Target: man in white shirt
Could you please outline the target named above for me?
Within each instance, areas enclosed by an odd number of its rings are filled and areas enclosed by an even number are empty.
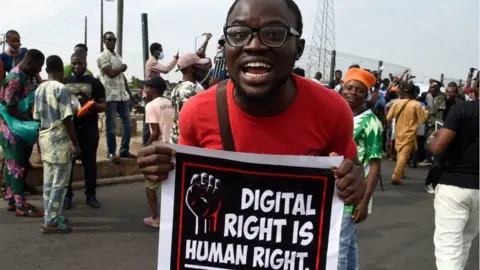
[[[110,32],[106,32],[103,37],[106,50],[103,51],[97,60],[97,64],[100,71],[100,79],[105,88],[106,94],[106,125],[107,157],[111,160],[117,160],[116,149],[116,128],[115,121],[117,112],[122,123],[122,139],[120,149],[120,157],[127,158],[135,158],[137,157],[129,152],[129,146],[131,135],[131,123],[129,101],[134,99],[129,90],[124,73],[127,69],[127,65],[124,64],[121,56],[114,52],[117,40],[114,33]]]

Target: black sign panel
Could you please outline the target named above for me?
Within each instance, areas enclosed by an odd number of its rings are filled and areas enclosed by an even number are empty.
[[[171,270],[196,269],[217,270],[264,269],[325,270],[330,226],[330,215],[335,182],[332,170],[255,164],[177,153],[175,182],[173,229],[171,248]]]

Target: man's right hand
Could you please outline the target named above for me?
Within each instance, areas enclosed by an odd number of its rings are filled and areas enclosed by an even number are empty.
[[[127,70],[128,66],[126,64],[122,64],[121,68],[123,73],[124,72]]]
[[[169,172],[174,169],[174,165],[171,160],[174,155],[175,157],[175,151],[165,145],[161,143],[157,143],[146,147],[141,148],[138,154],[137,161],[138,166],[142,169],[142,173],[143,173],[147,180],[160,182],[159,181],[167,180]]]
[[[74,146],[75,152],[75,158],[80,159],[82,154],[81,147],[80,149],[79,145],[75,145],[77,146]]]

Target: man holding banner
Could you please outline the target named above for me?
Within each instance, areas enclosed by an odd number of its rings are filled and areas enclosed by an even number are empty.
[[[234,2],[227,16],[226,26],[224,30],[226,41],[225,55],[230,79],[192,97],[182,108],[179,121],[179,144],[208,149],[257,154],[278,155],[299,156],[328,156],[334,153],[345,158],[336,170],[332,182],[338,195],[348,205],[355,205],[363,199],[366,187],[363,168],[356,155],[356,146],[353,136],[353,115],[346,101],[339,95],[310,80],[299,77],[291,73],[295,63],[302,55],[305,45],[305,40],[301,38],[303,27],[302,17],[298,7],[293,0],[267,0],[261,1],[239,0]],[[142,148],[139,154],[138,163],[147,179],[151,181],[162,181],[169,178],[169,173],[177,166],[171,161],[176,152],[162,143]],[[188,184],[193,186],[208,183],[207,191],[213,193],[217,190],[217,184],[222,186],[221,178],[203,173],[197,173],[188,180]],[[191,212],[201,213],[196,207],[209,199],[203,195],[198,199],[189,199],[188,191],[185,199]],[[243,189],[242,194],[242,207],[246,208],[243,202],[249,198],[253,200],[253,196],[263,198],[268,195],[262,195]],[[222,201],[213,203],[202,214],[216,215],[216,209],[220,208]],[[206,223],[205,233],[216,230],[216,219],[212,226]],[[332,269],[319,264],[317,259],[316,267],[311,269]],[[218,156],[231,156],[230,152],[216,152]],[[285,196],[277,192],[278,201]],[[283,23],[272,26],[271,21]],[[248,176],[237,178],[249,181]],[[341,207],[338,213],[331,213],[342,216]],[[178,178],[182,170],[176,170]],[[295,202],[303,200],[296,196]],[[302,210],[309,210],[308,205]],[[176,162],[180,162],[178,156]]]

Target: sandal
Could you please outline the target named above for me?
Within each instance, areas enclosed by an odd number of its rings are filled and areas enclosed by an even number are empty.
[[[44,234],[67,234],[72,232],[73,231],[72,227],[64,223],[57,223],[57,225],[55,228],[51,228],[44,225],[41,226],[41,232]]]
[[[16,216],[31,217],[43,217],[44,215],[44,213],[40,211],[34,206],[30,204],[26,204],[26,206],[19,208],[18,207],[15,209],[16,213]]]

